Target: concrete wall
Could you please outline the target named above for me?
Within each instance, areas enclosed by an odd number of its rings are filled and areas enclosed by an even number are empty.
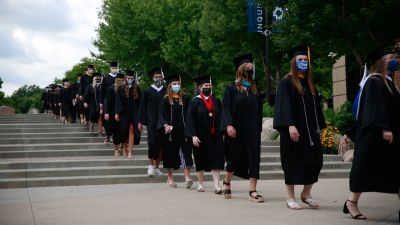
[[[342,57],[338,59],[336,63],[333,66],[332,70],[333,98],[333,103],[334,109],[336,109],[342,105],[347,99],[346,86],[346,69],[345,56],[342,56]]]

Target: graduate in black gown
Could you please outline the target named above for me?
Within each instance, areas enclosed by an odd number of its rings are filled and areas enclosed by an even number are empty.
[[[225,151],[227,164],[226,169],[227,172],[223,181],[224,187],[223,193],[225,198],[231,198],[230,182],[233,175],[246,179],[249,179],[250,183],[249,200],[257,202],[263,202],[264,200],[262,196],[258,194],[256,188],[259,177],[260,165],[260,156],[262,121],[262,106],[261,99],[257,90],[253,75],[253,58],[251,54],[247,54],[233,58],[236,70],[236,79],[234,83],[225,90],[222,105],[221,131],[225,133]]]
[[[114,156],[117,157],[120,155],[119,150],[119,148],[122,142],[122,138],[121,137],[119,124],[115,119],[115,111],[116,93],[118,92],[118,88],[125,82],[125,77],[123,73],[117,73],[114,84],[107,88],[106,92],[106,96],[104,104],[104,112],[105,116],[104,117],[107,122],[108,120],[110,132],[112,133],[112,137],[114,146]],[[126,145],[125,147],[125,152],[126,150]]]
[[[102,92],[103,100],[102,98],[103,105],[105,105],[107,100],[107,96],[106,92],[115,82],[116,77],[119,71],[118,66],[118,62],[112,61],[114,62],[110,62],[110,73],[104,76],[102,83]],[[111,129],[115,126],[115,122],[114,118],[108,119],[109,120],[104,120],[104,128],[106,133],[106,137],[105,138],[104,143],[108,143],[113,142],[112,137],[113,132],[112,134],[113,129]]]
[[[84,95],[87,88],[89,86],[93,84],[93,76],[95,69],[94,70],[94,65],[90,64],[86,69],[85,72],[86,73],[82,75],[80,79],[80,94],[79,99],[82,101],[84,101]],[[89,109],[84,107],[83,106],[83,111],[84,115],[85,125],[88,125],[89,123],[90,118],[89,115]]]
[[[149,164],[147,172],[149,176],[159,175],[163,175],[159,168],[161,157],[162,148],[161,143],[161,136],[163,131],[161,129],[157,129],[157,125],[159,113],[159,107],[161,99],[165,96],[166,90],[163,84],[164,82],[164,78],[162,70],[159,66],[149,71],[148,75],[152,78],[153,84],[142,92],[140,107],[139,126],[140,130],[144,124],[147,128],[148,140],[148,154]]]
[[[204,192],[204,187],[203,183],[204,179],[204,171],[212,172],[214,182],[215,194],[222,194],[222,190],[219,183],[220,177],[220,170],[224,170],[224,162],[223,137],[220,128],[222,105],[221,101],[216,97],[212,95],[212,85],[210,76],[202,76],[195,79],[199,92],[199,94],[190,101],[187,116],[187,125],[185,131],[185,136],[192,139],[194,159],[198,180],[197,192]]]
[[[74,92],[74,91],[69,82],[68,79],[63,79],[63,85],[64,85],[62,89],[60,89],[59,102],[62,111],[62,115],[61,122],[66,124],[67,122],[72,120],[73,115],[72,114],[73,110]],[[71,120],[68,119],[71,117]]]
[[[102,123],[103,105],[101,100],[102,98],[102,87],[101,85],[102,77],[100,73],[94,73],[93,76],[94,77],[93,82],[91,85],[87,86],[85,91],[84,98],[84,107],[89,111],[90,130],[93,134],[94,128],[94,124],[98,124],[98,133],[100,137],[101,135],[102,127]]]
[[[288,53],[291,60],[289,73],[278,84],[275,102],[274,126],[280,133],[280,148],[281,162],[284,174],[288,197],[287,202],[287,207],[291,209],[300,209],[301,207],[296,201],[294,193],[294,185],[304,185],[301,195],[301,200],[312,208],[316,208],[320,205],[311,197],[311,189],[314,183],[318,182],[318,178],[323,162],[323,154],[321,142],[321,129],[326,127],[325,120],[323,115],[319,96],[312,79],[312,71],[310,66],[308,48],[302,44],[289,50]]]
[[[184,131],[186,124],[186,117],[189,101],[189,97],[182,92],[180,75],[171,75],[165,78],[168,84],[166,94],[166,96],[160,101],[159,118],[157,128],[163,130],[162,138],[163,142],[163,168],[167,170],[168,178],[167,183],[171,188],[176,188],[177,186],[173,178],[173,171],[183,167],[186,188],[191,188],[193,182],[190,176],[190,170],[193,166],[192,151],[190,140],[184,136]]]
[[[400,170],[400,129],[399,114],[400,96],[398,90],[393,84],[391,79],[391,75],[397,68],[397,62],[392,53],[391,48],[385,46],[381,46],[372,51],[367,60],[369,68],[368,72],[369,76],[364,80],[365,82],[362,87],[357,116],[357,121],[355,131],[355,144],[354,157],[350,175],[350,190],[352,193],[344,205],[343,212],[351,215],[353,219],[367,219],[360,212],[357,204],[360,197],[363,192],[375,192],[399,194]]]
[[[115,119],[119,124],[119,129],[121,141],[128,147],[124,148],[123,155],[128,157],[128,159],[132,159],[133,146],[139,144],[140,138],[140,132],[138,129],[138,116],[141,92],[137,82],[136,76],[134,71],[128,70],[126,73],[126,83],[122,84],[118,89],[115,100]],[[126,148],[127,148],[128,152],[126,156]]]
[[[81,100],[80,96],[82,92],[81,90],[81,86],[80,82],[83,75],[82,73],[78,73],[77,76],[77,80],[75,85],[76,91],[76,108],[78,119],[79,119],[81,124],[84,124],[85,120],[84,115],[84,103],[83,99]]]

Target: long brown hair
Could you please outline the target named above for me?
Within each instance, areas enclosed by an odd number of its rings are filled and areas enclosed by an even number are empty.
[[[114,87],[114,91],[117,92],[120,86],[125,82],[125,78],[116,78],[115,80]]]
[[[372,74],[377,73],[382,75],[381,78],[390,92],[392,93],[392,92],[387,82],[385,71],[385,67],[384,56],[379,59],[371,66],[369,70],[369,74]]]
[[[257,88],[252,76],[248,77],[245,71],[245,70],[247,63],[243,63],[245,64],[240,65],[238,69],[237,68],[236,77],[236,87],[240,92],[240,88],[241,82],[245,77],[251,84],[250,89],[253,94],[257,95],[258,93]]]
[[[173,82],[169,83],[167,87],[166,94],[165,96],[168,98],[170,105],[174,105],[173,98],[173,94],[174,94],[172,90],[171,83]],[[183,92],[182,87],[181,78],[179,78],[179,80],[181,87],[179,94],[178,92],[179,100],[179,104],[182,105],[183,105],[183,99],[182,101],[183,97],[182,99]]]
[[[298,73],[302,73],[297,69],[296,64],[296,57],[293,57],[293,58],[290,63],[290,70],[287,76],[291,76],[294,87],[297,91],[299,94],[303,94],[304,92],[303,88],[300,82],[300,77],[299,79]],[[305,79],[306,79],[311,92],[314,96],[316,95],[315,88],[315,86],[313,82],[312,69],[310,63],[308,64],[308,68],[305,74]]]
[[[134,75],[134,79],[132,83],[133,91],[133,96],[134,100],[136,100],[140,98],[140,89],[136,81],[135,77]],[[127,82],[127,80],[125,77],[125,82],[120,85],[121,86],[119,87],[124,89],[125,96],[128,97],[129,97],[130,93],[129,92],[129,86]]]

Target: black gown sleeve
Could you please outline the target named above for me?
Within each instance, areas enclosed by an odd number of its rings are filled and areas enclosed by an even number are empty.
[[[285,127],[291,126],[294,125],[294,120],[293,116],[292,103],[291,89],[293,88],[291,82],[288,78],[283,78],[279,83],[277,89],[276,97],[275,98],[275,110],[274,115],[273,128],[279,130]]]
[[[168,115],[168,110],[170,110],[170,105],[167,97],[164,97],[160,102],[159,114],[157,128],[158,129],[164,128],[164,124],[170,124],[170,119]]]
[[[188,137],[198,136],[196,132],[195,122],[196,118],[195,117],[197,110],[198,100],[197,102],[196,98],[193,98],[190,102],[188,108],[186,116],[186,123],[185,132],[185,136]]]
[[[387,130],[389,129],[390,125],[389,119],[388,104],[388,99],[385,94],[386,86],[380,78],[374,77],[369,78],[364,87],[362,96],[363,102],[360,103],[364,105],[360,113],[359,118],[362,118],[361,125],[362,128],[371,127],[381,128]]]
[[[233,125],[233,121],[234,101],[234,94],[232,90],[233,86],[229,86],[225,91],[222,103],[222,112],[220,130],[224,132],[225,132],[228,125]]]
[[[148,103],[147,99],[148,91],[146,90],[144,90],[142,95],[140,99],[140,103],[139,114],[138,119],[139,117],[139,123],[142,123],[143,125],[147,125],[147,103]]]
[[[123,105],[122,100],[124,93],[125,95],[124,91],[124,88],[122,87],[121,89],[120,87],[116,93],[115,100],[115,114],[120,114],[123,110]]]
[[[90,86],[87,86],[84,93],[84,103],[85,103],[89,104],[90,102]]]

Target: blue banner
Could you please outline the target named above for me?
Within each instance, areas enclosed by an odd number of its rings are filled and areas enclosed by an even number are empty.
[[[260,33],[264,32],[264,11],[263,7],[259,4],[258,4],[256,0],[248,0],[248,32],[255,32]]]

